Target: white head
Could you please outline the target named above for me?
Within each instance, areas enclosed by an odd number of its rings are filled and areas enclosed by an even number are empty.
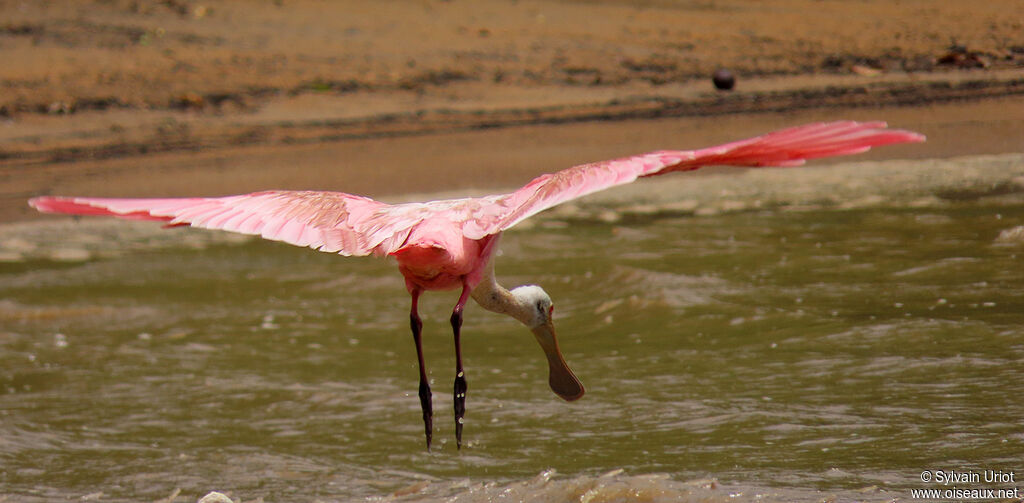
[[[520,321],[532,329],[550,323],[553,312],[553,304],[551,298],[540,286],[534,285],[524,285],[512,289],[510,292],[514,298],[517,304],[523,307],[523,317]]]
[[[549,385],[554,392],[564,399],[570,401],[575,400],[583,396],[584,388],[576,377],[568,367],[559,349],[552,320],[553,310],[553,304],[551,298],[541,287],[534,285],[525,285],[514,288],[509,291],[516,305],[516,309],[509,313],[523,323],[528,326],[545,353],[549,363]]]

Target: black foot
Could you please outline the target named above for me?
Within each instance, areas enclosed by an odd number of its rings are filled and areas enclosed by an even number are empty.
[[[467,384],[464,376],[464,372],[459,371],[454,382],[454,403],[455,429],[457,444],[457,448],[461,449],[461,439],[464,421]]]
[[[425,381],[420,381],[419,393],[425,430],[426,444],[428,451],[430,450],[432,438],[432,399],[431,390],[428,383]]]
[[[427,379],[421,341],[422,327],[422,323],[417,312],[417,303],[419,294],[419,290],[412,290],[412,307],[410,315],[410,324],[413,334],[417,354],[419,369],[419,394],[425,430],[426,441],[426,445],[428,452],[430,450],[432,435],[432,399],[431,390]]]
[[[464,421],[467,385],[462,364],[461,349],[461,339],[462,311],[461,304],[454,310],[450,320],[454,334],[454,339],[456,355],[456,377],[454,383],[454,405],[455,429],[457,444],[457,448],[461,449],[461,439]]]

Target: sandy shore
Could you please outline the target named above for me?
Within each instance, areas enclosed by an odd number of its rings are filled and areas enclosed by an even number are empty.
[[[807,120],[847,117],[885,119],[901,127],[960,124],[923,132],[955,142],[902,156],[1021,151],[1012,125],[1021,118],[1015,97],[1024,94],[1024,18],[1013,0],[971,4],[955,1],[903,2],[820,2],[811,0],[702,2],[498,1],[397,1],[388,3],[285,1],[248,3],[168,1],[4,2],[0,38],[6,59],[0,77],[0,222],[31,218],[23,200],[36,194],[143,195],[219,194],[264,188],[326,188],[382,196],[406,193],[512,186],[540,173],[582,162],[656,148],[697,147]],[[738,78],[733,92],[715,91],[708,76],[717,68],[729,68]],[[637,125],[664,118],[680,118],[682,122],[660,123],[671,131]],[[615,129],[585,126],[606,121],[633,121]],[[570,133],[553,133],[552,125],[582,124]],[[978,113],[988,124],[965,136]]]

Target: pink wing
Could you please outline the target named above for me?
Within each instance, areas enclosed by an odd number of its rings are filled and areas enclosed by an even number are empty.
[[[513,193],[486,197],[391,205],[358,196],[337,192],[299,191],[271,191],[215,198],[125,199],[66,197],[41,197],[30,200],[30,205],[44,212],[113,216],[130,219],[165,221],[170,226],[185,225],[243,233],[344,255],[387,255],[405,244],[413,228],[425,219],[433,217],[451,223],[451,231],[474,240],[502,231],[539,212],[563,202],[643,177],[694,169],[709,165],[772,166],[795,166],[814,158],[858,153],[885,144],[924,141],[923,135],[906,131],[885,129],[885,123],[834,122],[801,126],[715,147],[692,151],[662,151],[621,159],[582,165],[539,177]]]
[[[888,144],[925,141],[924,135],[902,130],[887,130],[884,122],[859,123],[850,121],[825,123],[816,123],[777,131],[749,139],[693,151],[659,151],[631,157],[576,166],[559,172],[540,176],[515,192],[494,199],[495,203],[505,209],[464,222],[462,231],[467,238],[475,239],[504,230],[541,211],[570,200],[615,186],[632,182],[638,178],[659,175],[677,171],[686,171],[712,165],[755,166],[799,166],[809,159],[860,153],[874,147]]]
[[[188,225],[201,228],[218,229],[261,236],[268,239],[345,255],[385,255],[401,246],[413,226],[420,222],[426,209],[423,205],[413,204],[393,206],[367,198],[336,192],[294,191],[267,191],[243,195],[212,198],[126,199],[67,197],[41,197],[30,200],[30,205],[43,212],[112,216],[129,219],[165,221],[169,226]]]

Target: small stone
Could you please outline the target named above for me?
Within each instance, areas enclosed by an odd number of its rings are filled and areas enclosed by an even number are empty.
[[[723,69],[718,69],[713,73],[712,78],[713,84],[717,89],[725,91],[732,90],[735,85],[735,77],[729,70]]]

